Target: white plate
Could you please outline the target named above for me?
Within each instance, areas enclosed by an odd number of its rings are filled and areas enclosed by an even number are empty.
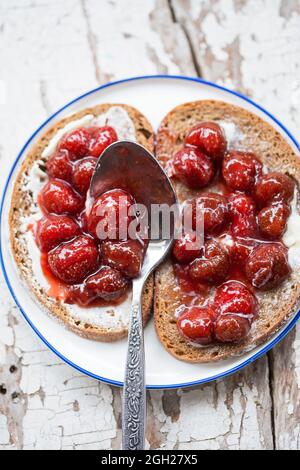
[[[8,213],[13,181],[27,152],[37,139],[58,120],[69,114],[93,105],[103,103],[125,103],[135,106],[148,117],[155,129],[165,114],[175,106],[185,102],[202,99],[217,99],[238,105],[258,115],[273,125],[299,154],[299,145],[293,136],[269,113],[248,99],[228,90],[200,80],[183,77],[153,76],[151,77],[138,77],[105,85],[82,96],[68,104],[48,119],[32,136],[22,149],[12,169],[5,187],[1,208],[1,261],[6,281],[13,297],[20,310],[33,329],[49,348],[70,365],[90,376],[112,384],[122,385],[126,350],[126,340],[113,343],[101,343],[84,339],[66,329],[54,319],[43,312],[33,300],[21,283],[10,253],[8,235]],[[285,336],[295,323],[299,316],[299,311],[290,321],[271,341],[240,357],[205,365],[192,365],[176,360],[164,350],[156,336],[152,321],[146,328],[145,334],[146,352],[146,381],[148,388],[176,388],[209,381],[228,375],[242,368],[266,352]]]

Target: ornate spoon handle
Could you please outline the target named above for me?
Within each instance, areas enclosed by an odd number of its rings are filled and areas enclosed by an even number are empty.
[[[143,326],[141,308],[141,295],[134,295],[133,299],[128,337],[128,343],[127,360],[125,374],[123,394],[123,410],[122,433],[123,431],[122,446],[123,450],[143,450],[145,442],[146,395],[145,384],[145,366],[144,347]]]

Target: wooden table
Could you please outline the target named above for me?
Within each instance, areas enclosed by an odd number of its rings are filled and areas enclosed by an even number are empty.
[[[285,122],[296,135],[300,128],[299,112],[300,100],[300,0],[50,0],[0,0],[0,147],[1,169],[0,183],[2,187],[10,165],[24,141],[47,116],[70,99],[106,81],[133,75],[163,73],[200,76],[245,93],[270,109]],[[1,280],[0,351],[0,449],[99,449],[120,448],[120,390],[87,378],[64,364],[39,341],[24,321],[11,300],[5,285]],[[184,390],[152,391],[148,394],[148,445],[154,449],[295,449],[300,448],[300,328],[292,333],[275,350],[235,376],[211,384]]]

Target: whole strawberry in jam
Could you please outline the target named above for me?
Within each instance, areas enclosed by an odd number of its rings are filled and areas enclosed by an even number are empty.
[[[56,178],[70,182],[72,181],[72,163],[67,150],[62,150],[60,151],[56,151],[48,160],[46,164],[46,169],[48,176],[52,178]]]
[[[214,284],[216,285],[225,280],[228,274],[230,265],[230,261],[227,249],[217,242],[212,240],[205,243],[202,256],[197,258],[190,264],[189,271],[189,276],[194,280]]]
[[[217,340],[222,343],[238,343],[246,339],[249,333],[251,328],[251,324],[248,319],[237,315],[225,314],[220,316],[217,320],[215,326],[215,336]]]
[[[197,226],[197,220],[199,223],[199,219],[203,221],[203,227],[205,235],[210,234],[215,234],[220,232],[225,226],[228,221],[228,202],[226,197],[216,193],[203,193],[195,199],[193,199],[191,203],[192,207],[192,226],[195,231]]]
[[[83,209],[84,205],[84,201],[80,195],[74,191],[70,185],[66,182],[61,180],[55,179],[50,179],[42,189],[39,195],[39,202],[41,206],[46,212],[60,215],[65,214],[76,215]]]
[[[122,275],[119,271],[108,266],[102,266],[99,271],[95,274],[91,276],[86,280],[85,287],[86,292],[92,297],[99,297],[105,300],[115,300],[122,296],[126,291],[128,287],[128,282]]]
[[[255,239],[251,238],[243,237],[234,237],[232,240],[232,245],[230,249],[230,255],[232,260],[232,264],[239,268],[243,268],[247,259],[251,253],[258,243]]]
[[[184,147],[176,153],[172,161],[173,175],[192,189],[198,189],[206,186],[210,183],[214,176],[214,169],[212,161],[203,153],[196,148],[188,147]]]
[[[212,308],[208,307],[186,307],[182,312],[177,322],[177,327],[180,334],[186,339],[192,342],[202,345],[208,345],[212,343],[214,338],[214,322],[216,317],[216,313]]]
[[[215,308],[219,315],[224,314],[235,314],[245,316],[252,321],[256,313],[257,309],[257,301],[253,293],[242,283],[238,281],[228,281],[223,284],[216,289],[214,301]]]
[[[108,266],[101,266],[98,272],[88,277],[82,285],[76,285],[71,287],[67,298],[67,303],[76,303],[84,307],[100,301],[114,302],[121,298],[126,293],[129,283],[120,272]]]
[[[53,274],[59,279],[68,284],[74,284],[82,282],[87,276],[97,268],[98,264],[98,250],[96,245],[92,238],[80,235],[71,241],[63,243],[48,253],[48,264]]]
[[[198,240],[195,232],[188,232],[190,233],[185,233],[182,237],[176,240],[173,247],[173,255],[177,262],[182,263],[186,263],[191,261],[200,255],[203,247],[202,241]]]
[[[286,229],[288,218],[290,214],[291,210],[289,205],[283,202],[277,202],[270,205],[260,211],[258,215],[258,224],[261,235],[268,239],[273,240],[279,240],[283,235]]]
[[[139,240],[129,240],[125,241],[104,241],[101,245],[102,262],[116,269],[125,275],[130,278],[134,278],[139,275],[143,261],[145,248]]]
[[[114,142],[118,141],[118,137],[116,131],[112,127],[108,126],[97,128],[91,128],[91,139],[89,149],[89,154],[94,157],[98,158],[107,147]]]
[[[239,282],[235,281],[229,281],[220,286],[216,291],[214,304],[215,308],[219,315],[215,325],[215,335],[217,340],[223,343],[237,343],[246,338],[249,333],[253,320],[257,312],[257,302],[255,297],[246,286]]]
[[[37,223],[36,232],[36,239],[38,246],[42,252],[47,252],[51,250],[58,245],[64,241],[68,241],[80,233],[80,228],[76,222],[72,218],[65,216],[61,216],[49,215],[44,217]]]
[[[288,175],[276,172],[272,172],[265,175],[260,178],[255,187],[254,195],[257,202],[261,207],[263,207],[275,201],[282,201],[287,203],[292,199],[294,194],[295,184],[291,177],[288,176]]]
[[[231,227],[231,231],[234,236],[245,237],[252,237],[256,236],[257,230],[256,213],[256,209],[255,204],[252,198],[248,196],[241,194],[232,194],[229,198],[229,210],[232,224]]]
[[[227,186],[233,190],[242,191],[248,191],[252,189],[257,179],[262,173],[263,165],[258,159],[255,154],[246,152],[236,151],[229,151],[226,155],[223,161],[222,170],[222,174]]]
[[[267,244],[263,244],[254,249],[247,260],[245,267],[245,272],[248,279],[255,288],[263,290],[271,289],[278,286],[290,275],[291,271],[288,261],[288,252],[285,246],[279,243],[269,243]]]
[[[100,240],[123,240],[128,238],[128,227],[131,221],[134,217],[129,214],[129,210],[134,204],[134,199],[126,192],[120,189],[116,189],[107,192],[98,197],[94,203],[88,216],[88,230],[91,235]]]
[[[225,136],[221,127],[217,123],[213,122],[202,122],[191,129],[188,133],[185,138],[185,144],[197,147],[208,156],[212,159],[219,160],[223,157],[226,150],[227,145],[226,141]]]
[[[97,162],[96,158],[89,157],[84,158],[84,159],[77,161],[74,165],[72,177],[72,181],[75,188],[80,194],[85,195],[89,188],[92,176],[94,172]]]
[[[69,133],[63,137],[59,144],[58,149],[61,150],[67,150],[70,154],[71,158],[75,160],[85,157],[89,151],[90,139],[91,139],[89,131],[85,128],[79,128]]]

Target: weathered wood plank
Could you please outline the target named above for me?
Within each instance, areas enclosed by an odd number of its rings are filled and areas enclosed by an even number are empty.
[[[273,385],[274,407],[274,420],[275,428],[276,448],[283,450],[300,450],[300,444],[300,372],[300,329],[298,325],[285,340],[272,351],[271,356],[273,367],[272,379]]]
[[[300,98],[300,86],[299,75],[300,57],[299,53],[300,41],[300,0],[265,1],[261,0],[255,2],[235,0],[236,1],[220,0],[212,2],[206,1],[172,0],[174,11],[179,22],[183,24],[191,40],[196,57],[205,78],[227,85],[248,94],[271,110],[297,134],[300,130],[299,112]],[[300,447],[300,433],[299,418],[300,414],[299,377],[300,358],[299,351],[299,326],[295,337],[295,331],[271,354],[274,412],[275,446],[280,449],[295,449]]]
[[[200,65],[204,78],[229,86],[246,93],[272,110],[297,133],[300,125],[297,110],[300,102],[299,57],[300,32],[299,27],[299,0],[294,1],[286,0],[258,0],[254,2],[247,0],[216,0],[212,2],[208,0],[170,0],[178,20],[185,28],[190,38],[196,58]]]
[[[105,1],[101,3],[101,9],[97,0],[83,1],[85,17],[89,26],[89,32],[98,70],[98,77],[103,81],[118,77],[124,77],[160,73],[176,74],[184,71],[193,74],[194,70],[191,59],[190,51],[184,34],[179,25],[173,22],[167,0],[150,0],[143,2],[132,0],[126,1],[126,9],[123,2],[113,2]]]
[[[169,449],[184,449],[188,450],[197,449],[273,449],[273,441],[270,423],[270,396],[268,392],[268,370],[263,361],[258,361],[254,366],[248,367],[245,371],[225,380],[192,389],[167,392],[151,393],[153,413],[156,417],[157,427],[161,426],[159,433],[153,436],[155,442]]]

